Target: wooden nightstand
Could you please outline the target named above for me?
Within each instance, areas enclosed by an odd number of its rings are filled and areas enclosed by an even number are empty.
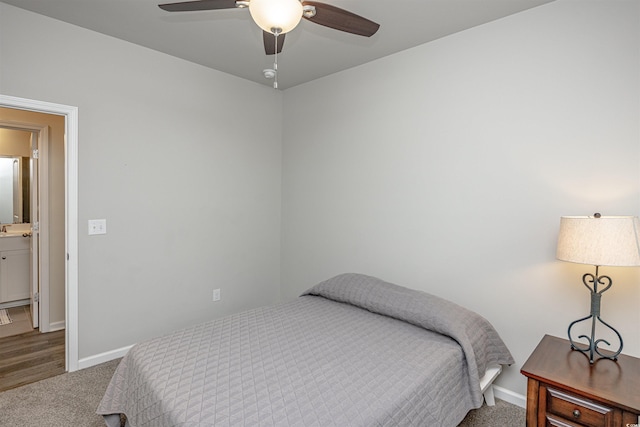
[[[528,427],[541,426],[554,426],[569,427],[588,426],[617,427],[638,426],[640,413],[640,359],[622,354],[618,356],[618,362],[606,359],[597,360],[590,366],[587,355],[571,349],[569,341],[555,337],[545,335],[522,368],[521,373],[528,377],[526,422]]]

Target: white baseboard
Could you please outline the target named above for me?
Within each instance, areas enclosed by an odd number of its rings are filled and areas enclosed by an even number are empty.
[[[520,394],[496,385],[493,385],[494,392],[495,398],[502,400],[520,407],[526,408],[526,396]]]
[[[27,305],[31,304],[29,299],[22,299],[24,300],[20,300],[3,303],[0,303],[0,309],[6,309],[15,307],[20,306]]]
[[[64,330],[66,326],[64,319],[63,321],[61,321],[50,323],[49,328],[49,332],[59,331],[60,330]]]
[[[78,360],[78,369],[83,369],[87,368],[116,359],[123,357],[133,346],[133,345],[122,347],[122,348],[102,353],[84,358]]]

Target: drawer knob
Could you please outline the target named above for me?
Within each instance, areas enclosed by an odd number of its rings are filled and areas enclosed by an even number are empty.
[[[581,414],[579,410],[577,409],[576,408],[573,412],[573,415],[575,419],[579,418]]]

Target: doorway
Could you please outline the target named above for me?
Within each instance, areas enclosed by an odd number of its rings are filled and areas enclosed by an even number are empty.
[[[12,116],[4,109],[0,109],[0,176],[1,180],[0,203],[3,208],[0,212],[3,236],[0,240],[0,248],[2,255],[0,262],[0,308],[4,309],[29,305],[28,316],[33,329],[40,328],[40,332],[47,332],[64,328],[64,299],[55,299],[61,307],[53,310],[60,320],[53,324],[50,320],[50,289],[49,264],[51,260],[49,253],[49,194],[48,169],[49,126],[45,124],[35,124],[9,121],[5,118]],[[20,325],[14,325],[12,334],[16,334],[25,329],[26,324],[19,321]],[[57,278],[60,283],[52,289],[63,294],[63,276]],[[14,316],[19,316],[24,311],[13,309]],[[3,332],[10,332],[7,324],[0,336],[8,336]],[[61,271],[64,267],[64,260],[61,259],[58,266]],[[50,116],[51,120],[61,121],[58,116]],[[58,227],[63,228],[63,221],[57,221],[61,223]],[[63,251],[63,245],[59,245],[59,251]],[[58,169],[64,169],[63,163]],[[33,119],[43,119],[39,116]]]
[[[78,369],[78,256],[77,252],[78,242],[78,218],[77,179],[78,162],[77,157],[78,133],[78,111],[76,107],[8,96],[0,95],[0,107],[15,112],[30,112],[60,116],[64,118],[64,141],[63,145],[64,179],[63,189],[64,195],[64,229],[63,233],[64,249],[62,254],[64,266],[63,270],[64,308],[65,344],[65,370],[70,372]]]

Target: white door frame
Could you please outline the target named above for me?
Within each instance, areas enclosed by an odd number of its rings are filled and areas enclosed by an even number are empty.
[[[65,235],[66,264],[65,269],[65,324],[66,328],[65,363],[66,371],[70,372],[78,370],[79,351],[78,334],[78,108],[71,106],[21,98],[9,96],[0,95],[0,107],[18,109],[65,116]]]

